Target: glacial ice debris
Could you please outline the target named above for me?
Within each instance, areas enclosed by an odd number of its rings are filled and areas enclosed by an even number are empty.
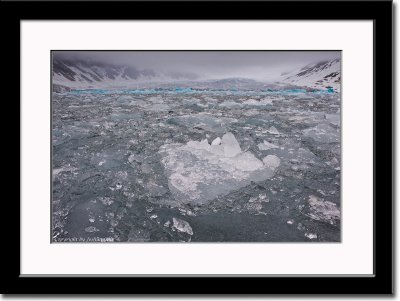
[[[194,115],[184,115],[176,117],[169,118],[166,122],[170,124],[182,126],[186,128],[191,128],[198,127],[203,129],[207,131],[218,133],[224,133],[226,130],[226,126],[233,122],[236,122],[237,120],[233,118],[223,117],[218,117],[208,114],[201,113]]]
[[[55,177],[59,175],[60,173],[65,172],[73,172],[77,170],[77,168],[69,166],[71,165],[69,164],[60,168],[54,168],[53,171],[53,176]]]
[[[263,163],[270,168],[274,170],[280,165],[280,160],[277,156],[273,155],[267,155],[267,156],[263,158]]]
[[[325,119],[331,124],[336,126],[340,126],[340,113],[336,114],[324,114],[324,119]]]
[[[239,103],[232,101],[225,101],[219,104],[220,107],[235,108],[239,108],[243,106]]]
[[[85,231],[89,233],[97,232],[100,230],[98,229],[97,228],[93,226],[88,226],[90,227],[86,227],[85,230]]]
[[[261,106],[272,105],[272,100],[267,98],[266,99],[258,100],[253,99],[249,99],[243,102],[245,105],[254,106]]]
[[[271,134],[278,135],[280,134],[278,130],[273,126],[272,126],[266,131],[269,132]]]
[[[244,171],[254,171],[263,167],[263,163],[258,159],[250,152],[242,152],[236,156],[236,160],[232,160],[234,161],[232,162],[237,169]]]
[[[318,124],[317,126],[303,130],[303,135],[313,139],[317,142],[324,143],[336,143],[340,142],[340,131],[327,124]]]
[[[312,219],[320,221],[327,222],[333,225],[337,223],[335,222],[340,219],[340,211],[335,204],[329,201],[325,201],[317,196],[310,195],[308,200],[309,208],[309,212],[306,214]]]
[[[256,157],[250,151],[242,151],[238,142],[233,134],[229,132],[222,136],[220,144],[209,145],[207,139],[200,141],[189,141],[186,145],[180,144],[166,144],[160,147],[161,161],[165,169],[165,173],[168,178],[168,183],[169,189],[175,200],[184,203],[194,203],[201,204],[232,191],[248,185],[252,181],[263,181],[273,176],[275,168],[279,165],[280,159],[274,155],[264,162]]]
[[[263,143],[259,143],[258,146],[259,149],[262,150],[266,150],[279,148],[280,147],[269,142],[264,140]]]
[[[110,197],[99,197],[98,200],[104,205],[108,206],[114,203],[114,200]]]
[[[220,137],[218,137],[214,139],[211,144],[212,146],[215,145],[220,145],[222,141]]]
[[[224,146],[220,145],[211,145],[210,148],[210,152],[217,155],[222,156],[224,156]]]
[[[186,233],[192,236],[193,235],[193,231],[192,228],[188,222],[184,220],[177,218],[173,218],[172,230],[173,228],[179,232]]]
[[[313,233],[307,233],[303,234],[306,235],[304,236],[310,239],[317,239],[317,234]]]
[[[150,105],[144,108],[147,109],[149,111],[159,112],[160,111],[168,111],[170,108],[171,107],[165,104],[162,104],[157,103]]]
[[[241,149],[239,144],[238,142],[232,133],[228,132],[222,138],[222,143],[224,147],[224,153],[226,157],[233,157],[241,153]]]
[[[196,149],[203,149],[207,151],[211,150],[210,149],[210,146],[207,139],[205,139],[200,142],[194,141],[190,141],[186,144],[190,147]]]

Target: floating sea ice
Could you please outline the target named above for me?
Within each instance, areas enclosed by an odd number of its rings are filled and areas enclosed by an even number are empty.
[[[253,203],[248,203],[244,204],[243,208],[251,213],[256,214],[266,214],[260,210],[264,209],[263,208],[262,204],[259,202],[251,202]]]
[[[131,154],[128,158],[129,163],[133,164],[137,163],[141,163],[143,162],[145,158],[142,156],[138,154]]]
[[[263,181],[273,176],[274,170],[277,165],[278,158],[272,160],[268,159],[265,164],[250,152],[242,152],[238,142],[232,133],[226,133],[222,138],[220,145],[209,145],[207,140],[200,141],[190,141],[186,145],[178,144],[166,144],[160,147],[160,152],[168,181],[169,189],[175,200],[182,203],[189,203],[202,204],[217,197],[246,186],[252,181]]]
[[[220,145],[222,141],[220,137],[218,137],[214,139],[211,144],[212,146],[215,145]]]
[[[221,144],[222,141],[221,138],[218,137],[214,139],[211,144],[210,151],[211,152],[218,155],[222,156],[224,153],[224,148]]]
[[[275,169],[280,165],[280,160],[277,156],[273,155],[266,155],[268,156],[264,157],[263,162],[265,165],[274,170]]]
[[[104,205],[108,205],[107,206],[111,205],[114,201],[109,197],[100,197],[98,198],[100,202]]]
[[[69,166],[71,165],[69,164],[60,168],[57,168],[53,169],[53,176],[57,176],[59,173],[64,172],[72,172],[78,169],[74,167]]]
[[[249,105],[259,105],[260,103],[260,102],[254,99],[249,99],[245,101],[242,103]]]
[[[146,100],[153,103],[163,103],[163,100],[161,96],[152,96],[154,97],[150,97]]]
[[[170,109],[170,107],[168,105],[164,104],[160,104],[156,103],[156,104],[151,105],[145,108],[146,109],[149,111],[153,111],[155,112],[162,111],[166,111]]]
[[[273,144],[268,142],[269,141],[265,141],[262,143],[258,144],[258,148],[261,150],[266,150],[279,148],[279,146]]]
[[[279,135],[280,134],[278,130],[273,126],[272,126],[266,131],[268,132],[275,135]]]
[[[247,201],[250,203],[256,202],[260,199],[256,197],[252,197]]]
[[[196,141],[190,141],[186,144],[190,147],[196,149],[203,149],[207,151],[211,150],[210,149],[210,146],[207,139],[205,139],[200,142]]]
[[[267,98],[259,101],[254,99],[249,99],[243,102],[244,104],[252,106],[259,106],[272,105],[272,100]]]
[[[183,126],[189,128],[196,127],[200,127],[205,130],[217,133],[224,133],[226,130],[226,126],[233,122],[237,121],[236,119],[223,117],[215,116],[208,114],[199,114],[195,115],[185,115],[168,119],[167,123],[177,125]]]
[[[264,99],[260,101],[264,104],[272,105],[273,104],[272,99],[267,98],[264,98]]]
[[[269,199],[268,199],[266,194],[264,192],[263,194],[259,194],[259,198],[261,202],[269,202]]]
[[[305,233],[305,237],[309,238],[310,239],[317,239],[317,234],[311,233]]]
[[[338,164],[339,162],[337,158],[333,157],[330,162],[333,164]]]
[[[248,152],[245,152],[238,154],[233,161],[234,166],[238,169],[244,171],[254,171],[263,167],[263,163],[252,154],[253,153]]]
[[[209,151],[210,147],[210,144],[208,143],[208,139],[205,139],[201,141],[200,144],[201,148],[205,149],[205,150]]]
[[[97,228],[93,226],[88,226],[90,227],[85,228],[85,231],[89,233],[97,232],[100,230],[98,229]]]
[[[303,224],[302,223],[298,223],[297,228],[298,230],[303,231],[305,230],[305,228]]]
[[[223,145],[211,145],[210,150],[210,152],[219,156],[224,156],[224,149]]]
[[[324,114],[324,118],[327,120],[332,124],[336,126],[340,126],[340,114]]]
[[[165,194],[168,191],[163,186],[159,185],[156,183],[152,181],[150,181],[144,186],[146,187],[148,191],[150,196],[153,197],[159,197]]]
[[[310,194],[308,202],[310,207],[309,208],[309,212],[307,215],[311,218],[315,220],[321,221],[328,222],[331,224],[335,224],[338,219],[339,221],[340,217],[340,212],[336,205],[336,204],[333,203],[328,201],[324,201],[323,199]]]
[[[340,142],[340,134],[339,130],[332,128],[330,125],[326,124],[318,124],[317,126],[303,130],[303,135],[311,138],[318,142],[323,143],[327,143]]]
[[[233,101],[226,101],[220,104],[218,105],[222,107],[235,108],[240,108],[241,106],[242,105]]]
[[[189,223],[188,222],[177,218],[173,218],[173,223],[172,228],[178,231],[179,232],[186,233],[190,235],[193,235],[193,231]]]
[[[222,141],[221,144],[223,145],[224,149],[224,153],[226,157],[233,157],[241,153],[241,149],[239,144],[238,142],[232,133],[228,132],[222,137]]]

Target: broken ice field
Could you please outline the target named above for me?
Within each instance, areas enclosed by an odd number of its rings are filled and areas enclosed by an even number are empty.
[[[341,153],[340,138],[340,93],[317,93],[304,90],[261,93],[250,91],[175,89],[157,90],[75,90],[53,93],[52,154],[52,238],[54,242],[94,241],[107,242],[340,242],[341,207],[340,198]]]

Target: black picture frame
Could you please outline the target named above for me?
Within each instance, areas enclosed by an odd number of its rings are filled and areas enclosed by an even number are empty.
[[[15,186],[8,201],[3,203],[3,250],[1,276],[1,293],[12,294],[236,294],[393,294],[393,156],[392,41],[392,1],[247,1],[187,2],[153,1],[147,2],[111,1],[53,2],[17,1],[0,3],[1,19],[3,33],[7,33],[2,49],[3,64],[3,82],[7,87],[3,101],[7,100],[6,107],[12,107],[13,118],[10,124],[18,130],[9,137],[9,145],[14,158],[12,169],[18,173],[14,177],[9,177],[9,182]],[[163,277],[118,277],[113,275],[68,277],[62,275],[54,276],[27,276],[20,273],[20,214],[20,169],[21,164],[20,157],[21,148],[20,139],[20,67],[20,20],[45,20],[61,20],[155,19],[174,20],[202,19],[231,20],[374,20],[374,163],[374,274],[368,277],[356,275],[352,276],[281,276],[255,277],[240,275],[233,277],[209,277],[191,276]],[[19,162],[17,168],[14,162]]]

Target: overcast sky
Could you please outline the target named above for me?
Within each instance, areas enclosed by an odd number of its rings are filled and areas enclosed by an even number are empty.
[[[54,57],[77,58],[84,60],[102,62],[119,65],[129,65],[141,69],[152,69],[156,71],[171,72],[186,72],[196,74],[203,78],[245,77],[259,79],[273,79],[278,77],[284,72],[289,72],[311,63],[334,59],[340,57],[340,51],[226,51],[121,51],[72,51],[62,52],[58,51],[53,53]]]

